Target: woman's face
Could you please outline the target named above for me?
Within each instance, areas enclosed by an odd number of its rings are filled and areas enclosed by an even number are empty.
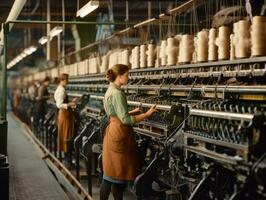
[[[128,83],[129,77],[129,72],[124,73],[123,75],[119,75],[120,83],[122,85],[126,85]]]
[[[63,86],[66,86],[68,83],[68,78],[62,81]]]

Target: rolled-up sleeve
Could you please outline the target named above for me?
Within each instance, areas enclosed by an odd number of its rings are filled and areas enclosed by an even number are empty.
[[[55,98],[57,108],[60,109],[60,108],[67,109],[68,107],[66,103],[64,103],[65,94],[65,90],[62,88],[58,87],[55,92],[54,95],[54,100]]]
[[[115,92],[112,96],[112,104],[114,108],[114,110],[117,116],[121,121],[124,124],[129,125],[133,125],[135,122],[134,116],[130,116],[128,112],[128,106],[125,95],[122,91],[118,91],[120,92]]]

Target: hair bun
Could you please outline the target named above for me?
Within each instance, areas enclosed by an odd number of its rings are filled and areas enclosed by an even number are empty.
[[[110,69],[106,71],[106,77],[109,82],[114,82],[116,78],[118,75],[122,75],[129,71],[129,67],[126,65],[121,64],[117,64],[115,65]]]
[[[108,69],[106,73],[106,77],[109,82],[111,82],[115,81],[116,76],[115,75],[112,69]]]

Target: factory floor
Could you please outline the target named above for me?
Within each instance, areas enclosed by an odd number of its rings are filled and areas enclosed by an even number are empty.
[[[9,200],[51,200],[49,199],[57,200],[68,200],[69,198],[54,177],[36,150],[36,147],[32,143],[25,135],[23,127],[16,121],[14,119],[9,113],[7,116],[8,122],[8,158],[10,166],[9,177]]]
[[[27,132],[22,124],[17,119],[12,113],[7,114],[8,124],[8,158],[10,166],[9,175],[9,200],[72,200],[71,195],[61,187],[41,157],[33,143],[26,137]],[[92,191],[93,192],[92,196],[94,200],[99,199],[99,184],[94,184]],[[128,200],[132,200],[136,199],[132,193],[125,191],[124,199]],[[86,189],[87,180],[82,180],[81,183]],[[113,200],[112,195],[111,194],[109,200]]]

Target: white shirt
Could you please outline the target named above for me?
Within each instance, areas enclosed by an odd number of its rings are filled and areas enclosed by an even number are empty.
[[[28,93],[31,99],[34,100],[36,96],[36,87],[33,85],[31,85],[28,89]]]
[[[60,85],[59,85],[56,90],[54,94],[54,100],[55,98],[57,108],[59,109],[61,108],[66,109],[68,108],[67,103],[64,103],[64,100],[66,96],[66,92],[64,87]]]

